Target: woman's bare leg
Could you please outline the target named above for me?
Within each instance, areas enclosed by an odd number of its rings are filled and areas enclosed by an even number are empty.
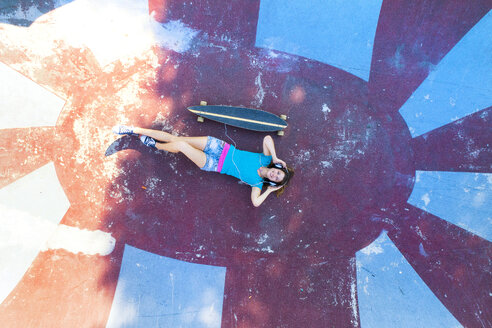
[[[206,163],[206,154],[202,151],[196,148],[187,142],[182,140],[175,141],[166,143],[156,143],[156,149],[163,150],[175,153],[181,152],[189,159],[195,163],[199,168],[203,168]],[[201,137],[196,137],[199,138]]]
[[[199,150],[204,150],[207,142],[207,137],[187,137],[175,136],[169,133],[163,131],[157,130],[147,129],[136,127],[132,129],[134,133],[141,135],[149,136],[157,141],[164,142],[168,142],[185,141],[193,147]]]
[[[169,142],[173,141],[174,136],[166,132],[158,130],[148,129],[138,127],[134,127],[132,131],[136,134],[148,136],[156,140],[156,141],[165,142]]]

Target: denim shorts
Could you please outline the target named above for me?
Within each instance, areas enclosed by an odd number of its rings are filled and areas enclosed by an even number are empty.
[[[209,136],[208,135],[206,145],[203,151],[206,155],[206,161],[205,165],[201,169],[205,171],[218,172],[222,169],[222,165],[230,145],[219,139]]]

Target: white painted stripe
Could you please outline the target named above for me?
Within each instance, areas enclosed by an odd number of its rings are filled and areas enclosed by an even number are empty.
[[[4,64],[0,62],[0,129],[45,126],[55,126],[58,117],[65,103],[65,101],[41,86]]]
[[[58,181],[53,163],[50,163],[5,187],[0,190],[0,282],[0,303],[4,300],[21,279],[39,252],[45,249],[47,241],[56,230],[58,224],[68,209],[70,205]]]

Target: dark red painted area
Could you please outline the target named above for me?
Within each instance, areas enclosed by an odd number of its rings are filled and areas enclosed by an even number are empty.
[[[492,281],[490,270],[491,243],[406,204],[416,170],[476,168],[485,173],[491,157],[456,156],[470,150],[465,142],[455,141],[458,124],[464,124],[476,150],[488,141],[491,120],[474,115],[413,140],[397,109],[426,77],[428,72],[491,7],[490,2],[464,3],[456,1],[384,2],[376,38],[370,83],[328,65],[293,56],[270,57],[266,51],[254,47],[259,1],[236,1],[226,4],[207,1],[190,5],[180,1],[149,2],[160,22],[177,19],[202,32],[190,52],[180,54],[159,49],[158,80],[142,79],[139,85],[146,92],[139,107],[129,114],[132,124],[159,129],[171,129],[184,135],[212,135],[229,141],[222,125],[210,121],[200,126],[185,108],[205,100],[212,104],[254,106],[260,88],[255,82],[259,75],[265,93],[260,107],[277,114],[288,114],[290,126],[284,138],[275,138],[279,156],[295,168],[296,175],[284,197],[271,197],[261,208],[253,208],[249,199],[249,187],[240,185],[232,178],[199,170],[181,155],[159,153],[144,146],[135,138],[121,137],[106,149],[88,148],[90,163],[78,163],[72,152],[82,146],[76,127],[81,121],[94,134],[116,123],[118,100],[115,95],[133,75],[156,70],[143,59],[137,60],[129,70],[118,63],[111,73],[103,72],[90,54],[59,53],[63,66],[49,58],[50,72],[40,63],[32,72],[34,81],[51,86],[71,100],[57,123],[53,159],[71,207],[61,223],[83,228],[110,231],[118,243],[110,257],[91,259],[64,253],[60,272],[46,269],[58,254],[45,253],[39,256],[22,282],[0,309],[0,317],[28,325],[21,315],[35,307],[51,311],[35,321],[39,328],[53,323],[95,326],[104,325],[118,278],[124,243],[154,253],[196,263],[227,266],[222,326],[226,327],[360,327],[352,285],[356,282],[354,252],[371,243],[383,228],[433,292],[465,327],[479,327],[492,321],[492,303],[482,288]],[[228,133],[243,150],[260,151],[263,134],[228,128]],[[116,159],[123,174],[114,181],[104,176],[106,155]],[[4,50],[1,59],[13,63],[27,59]],[[62,82],[56,80],[70,62],[75,73]],[[423,244],[430,257],[419,256],[419,243]],[[261,245],[257,242],[264,234],[269,236]],[[34,299],[31,291],[42,284]],[[50,307],[55,297],[59,300],[56,307]],[[147,183],[157,177],[154,188]],[[209,47],[209,42],[226,48]],[[326,104],[331,112],[321,111]]]
[[[100,278],[108,271],[108,259],[101,257],[89,257],[81,254],[76,255],[63,251],[47,251],[39,254],[21,281],[4,302],[0,308],[0,316],[4,327],[105,327],[111,306],[115,286],[115,282],[108,288]]]
[[[38,128],[30,128],[26,134],[26,129],[11,129],[2,131],[4,137],[0,139],[0,188],[5,186],[19,179],[49,162],[53,156],[54,138],[54,128],[50,127],[42,127]],[[27,144],[27,152],[25,147]]]
[[[215,44],[220,41],[230,46],[239,51],[239,47],[244,47],[248,48],[255,44],[259,5],[260,1],[239,0],[222,2],[218,2],[213,0],[205,0],[198,3],[193,3],[184,1],[166,0],[149,0],[149,12],[154,15],[155,19],[160,22],[165,22],[174,20],[178,20],[202,32],[203,36],[212,38]]]
[[[281,74],[267,70],[262,77],[262,83],[269,86],[262,105],[276,114],[288,114],[291,125],[285,137],[277,140],[278,154],[296,168],[295,180],[285,196],[279,199],[272,198],[262,207],[254,209],[249,200],[250,189],[231,178],[202,172],[182,156],[159,154],[142,146],[137,150],[142,154],[123,163],[130,190],[138,190],[142,183],[154,176],[164,182],[158,188],[167,196],[154,199],[143,192],[137,193],[132,201],[117,206],[108,195],[106,203],[112,209],[105,220],[114,222],[113,228],[117,239],[151,252],[193,262],[226,266],[231,272],[227,275],[223,322],[225,328],[237,322],[241,326],[297,326],[303,323],[309,326],[325,326],[333,322],[333,316],[319,310],[338,299],[342,305],[333,308],[340,326],[353,325],[358,321],[351,306],[351,282],[355,281],[353,257],[355,251],[368,244],[378,236],[382,227],[381,222],[368,220],[381,207],[389,207],[394,199],[405,200],[410,192],[413,173],[408,146],[394,149],[403,159],[396,160],[391,147],[398,141],[407,146],[410,137],[402,119],[388,115],[380,119],[366,106],[367,93],[364,84],[350,75],[316,63],[297,63],[297,71]],[[211,122],[201,126],[183,109],[204,99],[214,104],[246,105],[256,94],[255,77],[263,70],[250,65],[251,57],[272,66],[260,51],[252,50],[238,58],[207,48],[198,56],[174,56],[169,65],[180,62],[181,67],[172,83],[161,81],[157,87],[165,99],[171,97],[174,105],[166,124],[177,127],[174,131],[190,135],[212,135],[223,138],[224,126]],[[262,135],[228,128],[229,133],[241,148],[260,151]],[[330,160],[327,154],[334,148],[343,153],[348,148],[359,156],[351,153],[351,160],[341,159],[334,160],[331,168],[324,168],[321,162]],[[272,262],[270,270],[275,271],[284,265],[288,271],[272,283],[261,266]],[[323,73],[340,78],[330,83],[330,91],[324,94],[322,86],[327,81],[315,79]],[[346,273],[337,278],[347,284],[327,282],[326,271]],[[243,78],[237,79],[237,71],[231,73],[230,67],[244,67]],[[332,111],[328,120],[320,108],[327,102]],[[285,309],[302,307],[298,315],[292,315]],[[310,291],[302,301],[298,293],[301,288]],[[203,245],[204,255],[198,260],[195,252]],[[259,247],[258,241],[264,234],[270,237]],[[278,299],[283,299],[283,305],[278,309]],[[115,181],[122,186],[125,181]]]
[[[354,326],[357,322],[351,310],[351,299],[340,296],[351,294],[351,281],[346,277],[355,277],[355,259],[333,254],[329,255],[325,253],[322,258],[312,256],[300,259],[296,264],[286,258],[278,257],[274,259],[260,259],[252,263],[245,263],[242,259],[240,268],[235,265],[227,269],[226,288],[224,305],[223,320],[223,327],[263,327],[267,322],[269,327],[282,327],[286,326],[299,327],[307,326],[312,327],[324,326],[335,327],[347,327]],[[332,263],[339,263],[335,267]]]

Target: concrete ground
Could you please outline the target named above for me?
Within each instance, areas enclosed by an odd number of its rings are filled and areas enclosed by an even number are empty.
[[[453,0],[296,1],[276,0],[193,1],[159,0],[0,1],[0,320],[2,327],[473,327],[492,327],[492,37],[492,0],[457,1]],[[208,121],[199,124],[186,107],[200,102],[251,107],[289,116],[284,138],[273,135],[279,156],[295,169],[295,176],[282,197],[270,196],[260,208],[252,207],[249,187],[228,176],[201,171],[182,155],[162,152],[144,146],[136,137],[112,135],[111,127],[118,123],[157,129],[185,136],[211,135],[235,144],[241,149],[260,152],[263,134]]]

